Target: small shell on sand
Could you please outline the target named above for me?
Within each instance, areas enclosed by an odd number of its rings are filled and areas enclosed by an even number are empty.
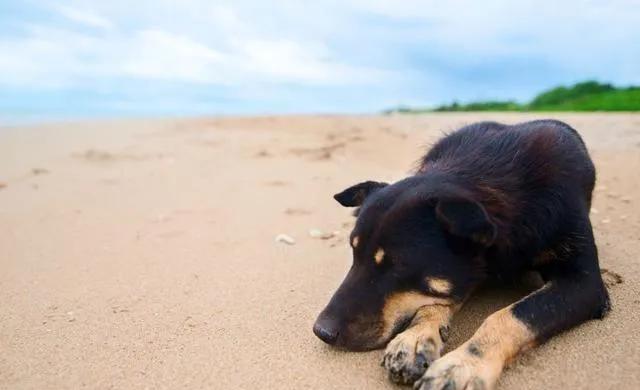
[[[3,182],[0,182],[0,189],[6,188],[7,186],[7,184]]]
[[[310,229],[309,232],[309,236],[313,238],[321,239],[326,240],[334,237],[337,233],[338,232],[323,232],[322,230],[316,229]]]
[[[282,243],[289,245],[295,245],[296,242],[294,238],[286,234],[280,234],[275,237],[275,242]]]

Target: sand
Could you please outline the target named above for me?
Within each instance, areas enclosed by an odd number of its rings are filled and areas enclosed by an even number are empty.
[[[331,196],[349,185],[365,179],[392,180],[404,177],[425,147],[444,132],[473,121],[493,119],[510,123],[550,116],[569,122],[583,134],[599,171],[592,218],[614,306],[606,320],[589,322],[556,338],[517,360],[501,379],[499,389],[640,389],[640,114],[535,115],[470,113],[409,116],[322,116],[106,121],[0,129],[0,389],[86,388],[343,389],[393,389],[379,363],[383,351],[356,353],[337,351],[321,343],[311,332],[313,321],[343,277],[351,259],[345,238],[353,221],[349,210],[339,207]],[[450,347],[462,343],[488,314],[516,299],[522,291],[502,289],[483,291],[455,318]],[[333,238],[310,237],[310,228],[337,234]],[[296,240],[294,246],[273,240],[282,233]]]

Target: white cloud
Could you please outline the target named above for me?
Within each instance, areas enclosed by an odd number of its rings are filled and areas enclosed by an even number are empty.
[[[34,26],[27,26],[28,33],[25,38],[0,39],[0,52],[12,54],[0,56],[0,84],[16,87],[36,87],[53,88],[67,86],[74,75],[87,74],[87,65],[78,58],[91,44],[91,39],[84,36],[66,32],[61,30]]]
[[[234,41],[233,45],[236,50],[235,54],[238,61],[248,73],[261,74],[273,82],[291,82],[306,83],[318,85],[347,84],[373,83],[377,77],[385,75],[385,71],[369,68],[351,66],[331,59],[330,51],[324,45],[303,45],[297,41],[287,40],[244,39]]]
[[[144,30],[135,33],[126,46],[125,53],[120,64],[113,64],[112,70],[115,77],[120,73],[128,76],[146,79],[157,79],[179,81],[209,83],[226,83],[225,77],[220,70],[229,61],[228,56],[205,45],[194,41],[187,37],[173,34],[160,30]]]
[[[324,85],[374,83],[385,73],[375,68],[353,65],[343,61],[322,42],[311,40],[298,40],[294,37],[266,36],[252,26],[252,22],[240,18],[231,4],[210,6],[202,2],[203,9],[197,20],[197,26],[189,26],[189,22],[177,25],[167,20],[147,21],[145,13],[128,16],[140,19],[133,28],[119,28],[118,20],[104,16],[98,11],[88,10],[86,2],[81,8],[74,6],[55,6],[56,11],[72,22],[103,30],[95,33],[57,26],[39,25],[28,25],[26,36],[0,38],[0,51],[11,52],[13,56],[0,58],[0,84],[19,86],[42,87],[81,86],[93,78],[129,78],[226,85],[240,85],[250,83],[297,83],[307,85]],[[182,11],[195,18],[195,11],[187,6]],[[180,20],[180,9],[176,9],[175,19]],[[162,24],[156,27],[147,27],[151,24]],[[126,8],[134,10],[127,2]]]
[[[104,29],[110,29],[114,27],[111,21],[93,12],[69,6],[62,5],[58,5],[53,8],[63,16],[71,21],[93,28]]]
[[[552,2],[542,2],[535,0],[512,1],[508,0],[474,1],[405,0],[401,2],[393,0],[352,0],[348,3],[355,10],[371,13],[400,24],[404,23],[413,27],[405,29],[417,39],[437,43],[442,46],[449,45],[453,50],[457,47],[469,53],[479,52],[488,54],[538,51],[542,49],[553,49],[554,53],[575,52],[573,46],[585,47],[596,44],[592,39],[607,39],[613,44],[612,38],[631,33],[630,27],[636,25],[640,17],[640,3],[636,0],[611,0],[607,1],[579,0]],[[515,43],[513,38],[529,38]]]

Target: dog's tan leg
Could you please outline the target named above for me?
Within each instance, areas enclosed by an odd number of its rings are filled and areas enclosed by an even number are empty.
[[[383,358],[382,365],[388,371],[389,379],[396,383],[409,384],[413,383],[423,375],[428,366],[440,356],[447,338],[450,319],[458,307],[443,305],[428,305],[419,309],[409,327],[389,342]]]
[[[512,305],[490,315],[470,339],[459,347],[436,361],[431,365],[422,378],[415,383],[414,388],[422,390],[443,389],[451,390],[462,389],[468,390],[493,389],[505,365],[520,352],[531,347],[535,341],[535,335],[527,326],[512,314]]]
[[[505,365],[523,351],[573,326],[594,318],[603,318],[611,305],[597,265],[597,253],[592,237],[591,244],[575,249],[580,251],[574,258],[560,261],[547,270],[548,280],[544,286],[515,303],[489,316],[470,339],[458,348],[434,362],[428,369],[423,377],[415,383],[415,388],[421,390],[454,390],[493,389]]]

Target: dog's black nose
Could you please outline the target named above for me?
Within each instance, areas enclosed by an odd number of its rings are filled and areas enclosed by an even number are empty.
[[[331,345],[335,344],[338,338],[339,333],[337,325],[335,321],[325,318],[320,317],[316,322],[313,327],[313,331],[316,336],[326,343]]]

